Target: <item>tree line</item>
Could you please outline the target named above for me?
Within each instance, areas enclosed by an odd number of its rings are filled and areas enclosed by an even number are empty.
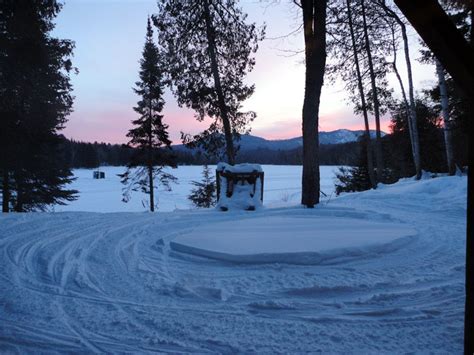
[[[64,138],[62,143],[65,157],[65,162],[72,169],[84,168],[91,169],[101,166],[126,166],[130,160],[134,149],[122,144],[99,143],[97,142],[92,143],[70,140]],[[263,164],[288,165],[302,165],[302,148],[286,150],[273,150],[261,148],[248,150],[238,150],[235,159],[236,163],[243,163],[245,162]],[[356,165],[359,160],[359,153],[360,147],[358,142],[351,142],[342,144],[326,145],[320,145],[321,155],[321,165]],[[220,160],[220,158],[206,154],[199,150],[183,149],[173,149],[173,154],[178,165],[216,165]]]

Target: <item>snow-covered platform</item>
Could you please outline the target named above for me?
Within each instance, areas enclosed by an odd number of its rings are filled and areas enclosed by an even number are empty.
[[[393,251],[408,243],[417,233],[412,229],[400,224],[359,220],[354,218],[336,217],[319,217],[303,218],[295,216],[283,217],[269,216],[252,218],[245,220],[229,221],[199,226],[191,232],[179,236],[170,243],[171,248],[176,251],[221,260],[240,263],[268,263],[273,262],[297,264],[332,264],[355,258],[363,257]]]

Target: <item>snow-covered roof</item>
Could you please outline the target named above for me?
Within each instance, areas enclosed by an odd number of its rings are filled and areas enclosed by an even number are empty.
[[[251,164],[247,163],[232,165],[225,163],[222,162],[217,164],[217,171],[235,173],[246,173],[259,172],[263,172],[263,171],[262,167],[258,164]]]

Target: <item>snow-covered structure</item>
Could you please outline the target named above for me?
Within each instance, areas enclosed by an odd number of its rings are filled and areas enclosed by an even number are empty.
[[[96,179],[105,179],[105,172],[98,170],[94,171],[93,172],[93,178]]]
[[[219,163],[216,169],[217,191],[217,198],[218,200],[217,207],[224,211],[231,209],[238,209],[253,210],[262,205],[263,199],[264,173],[260,165],[254,164],[243,164],[231,165],[224,163]]]

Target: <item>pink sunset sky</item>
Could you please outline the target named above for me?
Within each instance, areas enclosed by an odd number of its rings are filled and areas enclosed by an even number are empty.
[[[76,41],[76,48],[73,60],[79,71],[79,75],[73,75],[75,101],[74,110],[63,133],[68,137],[76,140],[115,143],[123,143],[127,141],[126,135],[136,114],[132,108],[139,98],[131,90],[138,78],[139,62],[144,42],[147,15],[157,12],[156,0],[66,0],[64,7],[58,18],[54,35]],[[293,36],[275,39],[294,30],[301,20],[299,10],[291,1],[263,1],[248,0],[240,2],[250,21],[267,25],[267,39],[261,42],[254,70],[247,77],[247,81],[256,85],[255,94],[244,103],[244,109],[256,111],[257,117],[252,126],[252,134],[269,139],[291,138],[301,135],[301,113],[304,89],[304,68],[301,55],[288,55],[288,51],[297,51],[303,49],[303,36],[300,32]],[[362,118],[352,113],[352,106],[347,99],[347,94],[340,83],[332,84],[326,83],[322,93],[320,111],[320,131],[329,131],[342,128],[351,129],[363,129]],[[171,93],[167,92],[165,96],[166,104],[164,112],[165,121],[169,126],[170,135],[174,143],[179,143],[180,132],[196,133],[206,126],[196,121],[191,110],[178,107]],[[415,62],[415,81],[419,90],[434,84],[434,69]],[[381,128],[388,133],[389,117],[384,117]],[[413,34],[410,39],[416,45],[418,40]],[[418,57],[415,46],[411,56]],[[371,120],[371,130],[375,126]]]

